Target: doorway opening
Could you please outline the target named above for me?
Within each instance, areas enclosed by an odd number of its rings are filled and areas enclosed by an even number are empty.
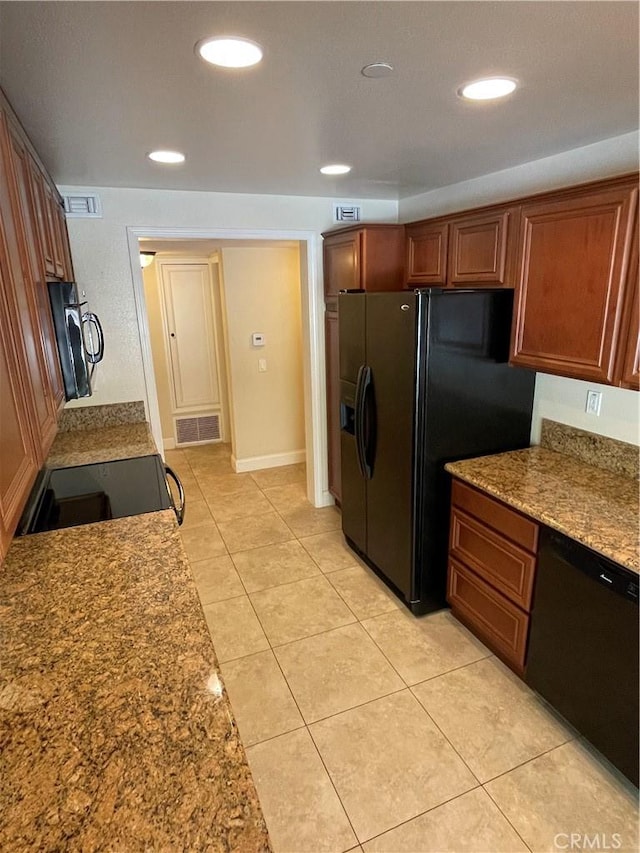
[[[231,443],[235,470],[241,472],[305,461],[307,469],[307,497],[315,507],[334,503],[327,489],[324,369],[322,365],[321,300],[317,291],[317,235],[307,232],[213,232],[128,228],[129,245],[145,377],[148,413],[156,445],[164,450],[213,440]],[[139,251],[154,252],[153,262],[142,271]]]

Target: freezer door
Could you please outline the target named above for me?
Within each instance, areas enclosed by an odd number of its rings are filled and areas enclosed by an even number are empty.
[[[356,385],[359,368],[365,363],[365,314],[366,298],[364,293],[339,294],[338,305],[339,329],[339,355],[340,379]]]
[[[367,481],[367,556],[402,593],[408,602],[413,598],[414,504],[414,421],[416,388],[417,298],[414,293],[367,294],[366,352],[371,378],[365,408],[366,456],[371,469],[371,479]]]

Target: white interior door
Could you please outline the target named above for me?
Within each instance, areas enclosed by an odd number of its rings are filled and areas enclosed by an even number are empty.
[[[161,278],[169,339],[170,381],[176,412],[199,408],[220,406],[220,392],[219,369],[216,350],[211,280],[208,264],[188,263],[163,263]]]

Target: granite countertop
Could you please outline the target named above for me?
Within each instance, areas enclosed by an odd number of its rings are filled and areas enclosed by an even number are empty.
[[[58,433],[51,448],[46,464],[49,468],[75,466],[155,454],[157,450],[147,422],[133,423],[104,426]]]
[[[135,851],[269,851],[268,836],[244,752],[220,677],[216,657],[171,510],[23,537],[13,542],[0,573],[0,612],[3,626],[0,647],[0,850]]]
[[[631,478],[589,465],[577,458],[541,447],[532,448],[450,463],[445,467],[451,474],[488,493],[525,514],[565,534],[631,570],[640,574],[639,548],[640,544],[638,513],[639,507],[638,482]]]

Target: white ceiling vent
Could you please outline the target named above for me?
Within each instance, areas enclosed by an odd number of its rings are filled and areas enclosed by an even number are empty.
[[[175,418],[176,430],[176,445],[190,444],[208,441],[215,441],[220,440],[221,436],[220,425],[220,417],[217,413],[213,415],[179,418]]]
[[[102,210],[100,198],[97,194],[86,194],[64,194],[63,198],[65,213],[68,218],[102,218]]]
[[[334,223],[345,223],[360,222],[362,219],[362,209],[361,205],[348,203],[333,203]]]

